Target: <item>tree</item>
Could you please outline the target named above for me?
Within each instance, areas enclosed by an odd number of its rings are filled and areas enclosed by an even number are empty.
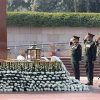
[[[90,2],[90,11],[93,12],[100,12],[100,0],[89,0]]]
[[[24,10],[28,11],[32,11],[47,12],[100,12],[100,0],[8,0],[7,7],[8,11],[26,11]]]
[[[50,12],[54,11],[58,2],[59,1],[61,0],[34,0],[34,6],[33,4],[34,11],[46,12]]]
[[[32,10],[32,5],[34,4],[31,4],[35,1],[33,0],[8,0],[7,5],[7,10],[10,11],[15,11],[28,10]]]
[[[73,0],[34,0],[34,11],[38,11],[47,12],[57,12],[68,11],[71,12],[69,11],[74,11],[74,5]],[[44,7],[44,5],[45,5],[45,6]]]
[[[77,0],[76,2],[77,6],[76,9],[77,7],[77,12],[85,12],[89,11],[89,5],[90,7],[88,0]]]
[[[59,0],[59,2],[57,4],[55,10],[56,8],[56,12],[57,11],[60,12],[58,11],[63,12],[74,12],[74,4],[73,0]]]

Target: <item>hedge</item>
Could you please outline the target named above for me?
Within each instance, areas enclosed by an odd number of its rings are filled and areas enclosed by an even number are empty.
[[[54,27],[52,26],[57,27],[63,26],[76,27],[100,27],[100,13],[51,13],[35,12],[8,12],[7,15],[7,26],[27,26],[42,27],[40,26],[45,27],[52,27],[50,26]]]

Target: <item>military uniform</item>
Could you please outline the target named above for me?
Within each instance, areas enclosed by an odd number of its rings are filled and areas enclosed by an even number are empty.
[[[100,44],[99,42],[98,49],[98,53],[99,63],[100,65]],[[99,77],[100,79],[100,76]],[[100,85],[99,86],[100,88]]]
[[[97,51],[99,62],[100,65],[100,36],[99,38],[96,42],[98,48]]]
[[[79,62],[81,59],[82,52],[82,48],[80,44],[74,45],[72,45],[74,44],[70,42],[71,48],[71,62],[74,74],[76,79],[80,80],[80,73]]]
[[[93,40],[91,41],[84,40],[84,48],[85,46],[84,51],[85,51],[84,54],[84,58],[85,62],[86,72],[88,79],[88,83],[85,85],[93,85],[93,74],[94,66],[94,62],[92,62],[96,60],[96,44]],[[95,35],[89,34],[90,35],[94,36]]]
[[[99,62],[100,65],[100,37],[99,37],[96,42],[98,49],[97,47],[98,50],[97,51]],[[100,75],[99,77],[98,80],[100,77]],[[99,86],[100,88],[100,85]]]
[[[98,52],[99,63],[100,65],[100,45],[99,43]]]

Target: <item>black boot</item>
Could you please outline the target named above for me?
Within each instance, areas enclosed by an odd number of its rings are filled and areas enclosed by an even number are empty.
[[[93,85],[93,82],[89,82],[84,85]]]

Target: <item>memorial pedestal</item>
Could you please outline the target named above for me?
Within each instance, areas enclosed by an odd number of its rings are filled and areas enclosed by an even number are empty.
[[[0,92],[26,92],[24,91],[31,92],[43,92],[50,91],[48,92],[55,91],[60,91],[58,92],[65,91],[83,91],[88,90],[88,86],[85,85],[78,81],[78,80],[70,78],[70,77],[63,68],[60,62],[3,62],[1,63],[0,64]]]
[[[6,0],[0,0],[0,59],[6,59],[7,57],[7,34],[6,21]]]

